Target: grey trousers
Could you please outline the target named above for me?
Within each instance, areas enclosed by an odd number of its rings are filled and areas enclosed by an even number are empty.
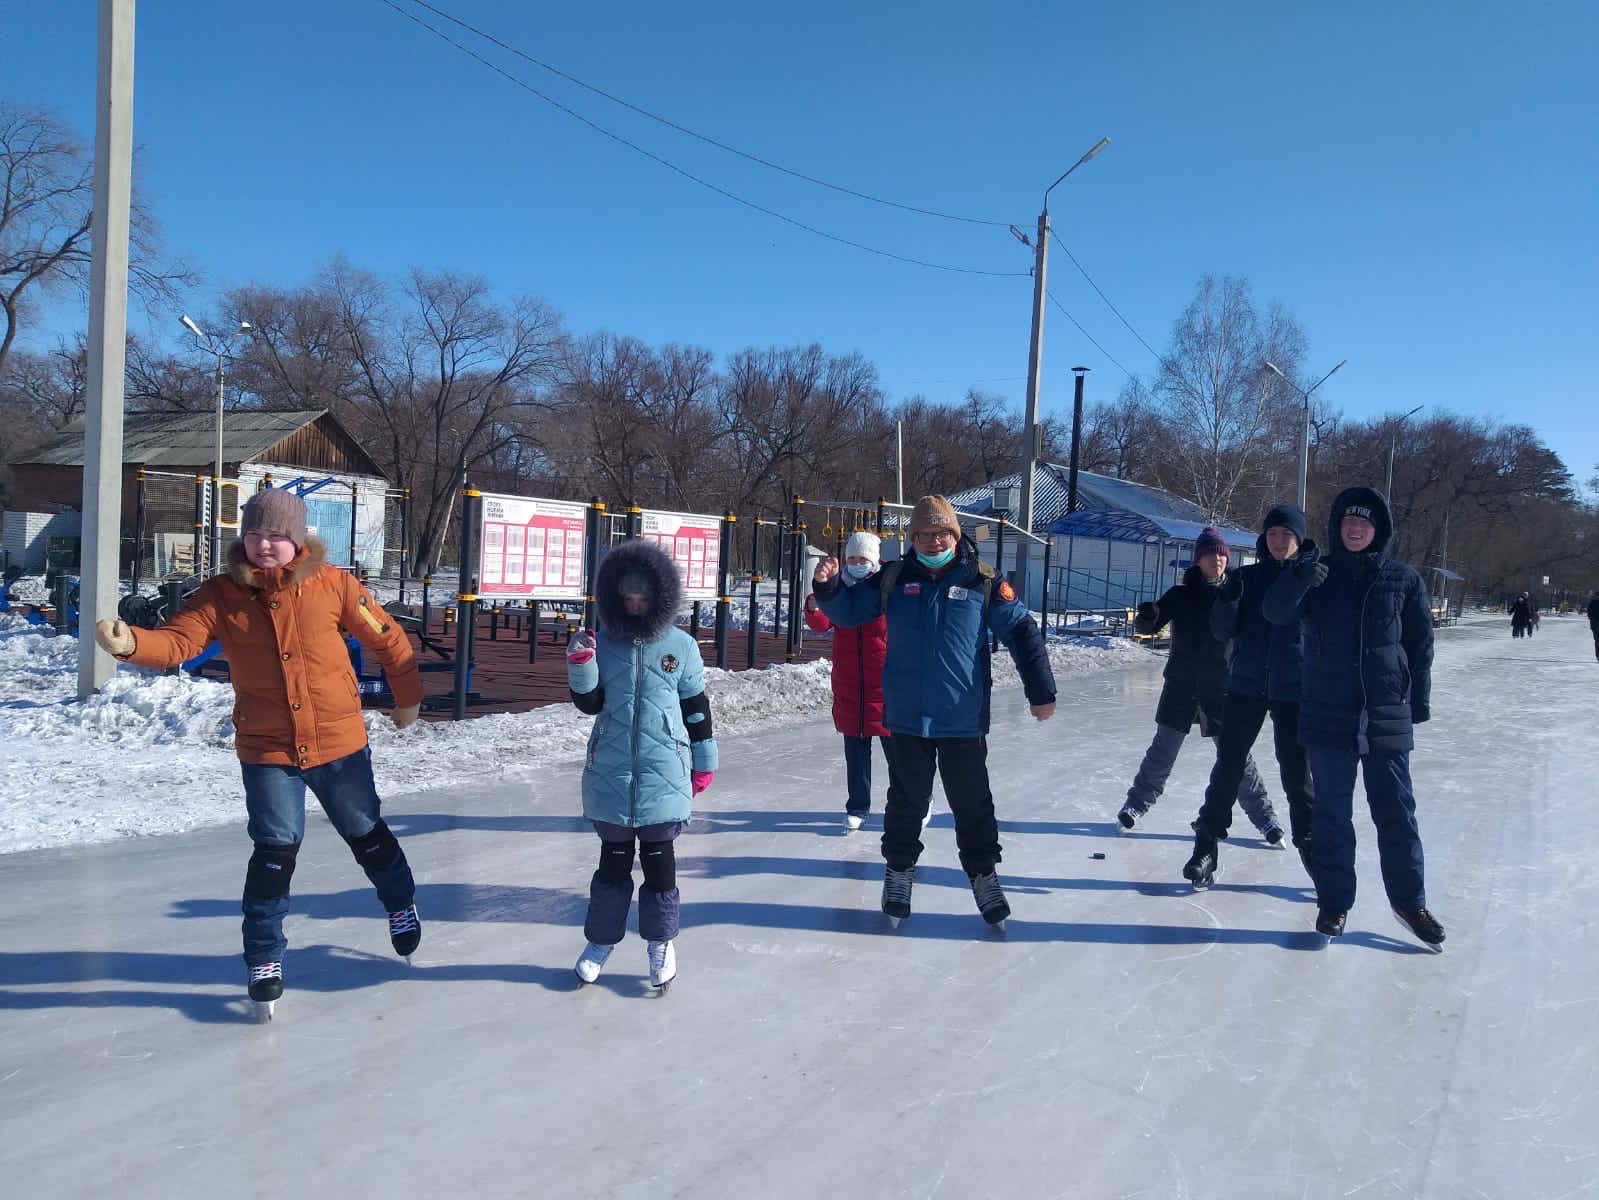
[[[1125,806],[1140,814],[1146,813],[1160,797],[1187,736],[1187,732],[1156,723],[1156,734],[1144,756],[1132,785],[1128,791]],[[1278,823],[1264,784],[1251,757],[1247,756],[1243,777],[1238,787],[1237,800],[1252,824],[1261,832]]]

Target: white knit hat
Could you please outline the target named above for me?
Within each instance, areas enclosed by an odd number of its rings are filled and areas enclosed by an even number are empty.
[[[859,530],[852,533],[846,542],[845,557],[863,557],[869,560],[874,570],[881,567],[880,538],[869,531]]]

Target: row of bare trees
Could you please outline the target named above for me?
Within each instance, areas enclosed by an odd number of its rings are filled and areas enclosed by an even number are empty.
[[[436,565],[447,544],[456,497],[465,480],[491,490],[770,517],[795,498],[871,501],[896,491],[896,429],[903,430],[904,492],[954,491],[1016,472],[1022,438],[1019,404],[975,389],[951,404],[916,397],[890,402],[869,359],[808,344],[739,350],[720,363],[702,346],[650,346],[617,333],[572,334],[554,307],[536,296],[502,300],[482,278],[416,269],[403,281],[385,280],[337,258],[311,282],[289,287],[252,283],[225,294],[210,325],[220,329],[245,319],[253,328],[227,369],[231,407],[332,411],[414,501],[413,562]],[[1213,518],[1252,527],[1266,507],[1294,494],[1303,406],[1298,386],[1260,368],[1267,359],[1300,381],[1309,338],[1280,303],[1258,309],[1245,279],[1205,276],[1173,326],[1169,345],[1150,381],[1131,378],[1114,401],[1090,408],[1080,448],[1083,469],[1159,486],[1197,501]],[[1343,483],[1382,483],[1390,445],[1396,448],[1393,499],[1401,530],[1398,552],[1421,565],[1456,568],[1484,593],[1528,588],[1547,574],[1569,588],[1596,586],[1594,511],[1579,502],[1565,468],[1529,429],[1431,412],[1421,419],[1351,421],[1320,405],[1314,411],[1310,498],[1313,521]],[[0,470],[83,412],[87,372],[82,340],[40,353],[17,348],[30,297],[81,285],[87,260],[88,166],[82,151],[51,117],[0,104]],[[132,408],[207,411],[214,402],[211,358],[186,345],[177,353],[130,339],[125,380]],[[158,304],[188,279],[187,268],[160,263],[154,221],[141,214],[137,283]],[[1057,419],[1045,423],[1045,457],[1065,459],[1070,429]]]

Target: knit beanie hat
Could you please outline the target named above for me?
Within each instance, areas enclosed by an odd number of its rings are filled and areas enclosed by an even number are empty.
[[[1196,561],[1208,553],[1215,553],[1225,560],[1230,559],[1230,550],[1223,538],[1215,528],[1206,526],[1200,533],[1195,542],[1194,557]]]
[[[245,502],[240,517],[240,532],[258,531],[272,533],[288,537],[297,548],[303,548],[308,538],[306,505],[300,497],[285,489],[268,489],[256,493]]]
[[[881,565],[880,539],[873,533],[861,529],[852,533],[847,541],[845,549],[845,557],[863,557],[869,560],[873,570],[879,569]]]
[[[918,533],[945,530],[959,537],[960,531],[959,522],[953,507],[944,495],[935,494],[925,496],[918,500],[912,511],[909,530],[912,536]]]

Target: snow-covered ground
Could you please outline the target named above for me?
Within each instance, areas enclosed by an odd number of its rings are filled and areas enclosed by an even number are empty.
[[[985,932],[956,861],[949,816],[939,800],[909,919],[895,932],[878,913],[877,820],[845,837],[839,743],[827,720],[821,665],[714,678],[723,765],[679,851],[684,910],[679,979],[663,999],[648,996],[642,943],[625,941],[599,985],[578,991],[572,972],[596,841],[575,816],[582,722],[542,727],[543,713],[374,736],[390,817],[416,868],[426,938],[411,967],[390,954],[378,904],[347,850],[318,816],[296,874],[285,997],[271,1026],[247,1024],[238,951],[238,899],[246,857],[220,687],[129,679],[89,706],[64,703],[71,650],[9,627],[0,642],[6,792],[53,847],[0,856],[0,1187],[18,1197],[350,1196],[781,1197],[1577,1198],[1599,1190],[1596,895],[1593,697],[1599,669],[1584,620],[1548,618],[1533,641],[1512,641],[1503,617],[1440,630],[1433,710],[1413,762],[1429,868],[1429,902],[1450,931],[1444,955],[1424,953],[1386,911],[1367,821],[1361,820],[1360,896],[1345,937],[1325,948],[1310,931],[1314,901],[1297,860],[1242,835],[1223,845],[1219,885],[1196,895],[1179,878],[1210,753],[1193,742],[1144,828],[1118,838],[1112,817],[1151,732],[1160,658],[1127,646],[1129,667],[1064,676],[1056,719],[1035,724],[1013,679],[1000,680],[990,752],[1014,917],[1004,938]],[[31,776],[83,810],[82,838],[133,830],[189,788],[216,793],[186,833],[68,846]]]
[[[244,794],[233,749],[232,690],[226,683],[123,667],[98,694],[81,704],[76,701],[78,643],[8,614],[0,618],[0,853],[144,834],[166,833],[240,821]],[[479,779],[514,779],[546,764],[581,760],[593,720],[562,704],[524,714],[482,716],[462,723],[422,722],[399,732],[382,712],[368,710],[367,719],[380,793],[469,786]],[[830,708],[830,662],[815,661],[748,672],[707,671],[717,729],[724,736],[816,717]],[[1098,637],[1052,642],[1049,654],[1061,680],[1148,660],[1150,653],[1128,641]],[[996,686],[1020,688],[1010,656],[1002,650],[995,663]]]

